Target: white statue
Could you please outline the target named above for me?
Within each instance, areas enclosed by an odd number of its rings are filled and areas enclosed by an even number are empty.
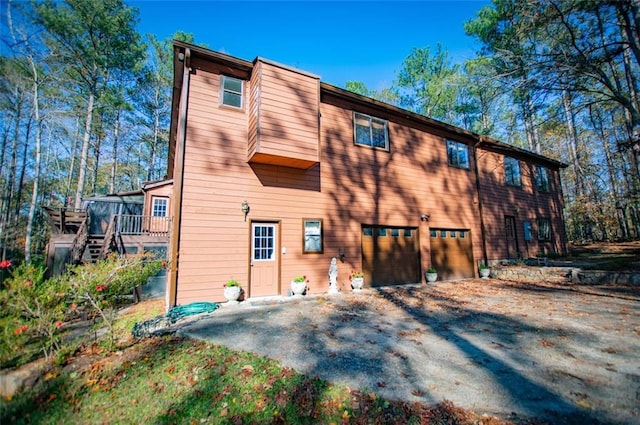
[[[331,259],[331,263],[329,269],[328,276],[329,274],[329,294],[336,294],[340,292],[337,286],[338,269],[337,265],[337,261],[335,257]]]

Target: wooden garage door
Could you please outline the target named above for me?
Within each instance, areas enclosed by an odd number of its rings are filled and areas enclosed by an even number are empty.
[[[430,234],[431,264],[437,271],[439,280],[453,280],[467,278],[473,278],[475,274],[472,247],[471,234],[468,230],[460,229],[431,229]]]
[[[362,243],[363,271],[365,275],[365,286],[378,286],[409,283],[417,283],[421,281],[418,233],[417,228],[405,227],[378,226],[362,225]]]

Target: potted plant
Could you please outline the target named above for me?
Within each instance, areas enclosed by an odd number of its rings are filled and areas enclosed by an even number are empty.
[[[294,296],[296,295],[300,295],[300,296],[304,294],[307,288],[307,284],[309,281],[307,277],[303,275],[301,276],[296,276],[291,282],[291,289]]]
[[[481,278],[484,279],[488,279],[490,275],[490,269],[487,265],[483,264],[482,263],[479,267],[479,273]]]
[[[352,270],[349,278],[354,292],[358,292],[362,290],[364,283],[364,273],[359,271],[354,271]]]
[[[237,302],[241,292],[241,287],[239,281],[232,279],[227,281],[223,288],[225,298],[226,298],[229,303],[233,303]]]
[[[428,283],[434,283],[437,279],[437,272],[435,268],[430,268],[426,271],[425,276]]]

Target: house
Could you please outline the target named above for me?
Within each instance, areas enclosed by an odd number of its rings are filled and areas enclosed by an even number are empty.
[[[247,297],[288,295],[292,278],[303,274],[309,279],[308,292],[328,292],[328,269],[332,258],[338,259],[338,284],[347,291],[351,271],[364,271],[366,287],[424,282],[424,271],[434,266],[442,279],[452,280],[477,277],[478,264],[552,253],[563,253],[566,249],[559,170],[566,164],[327,84],[316,75],[259,57],[251,62],[181,42],[174,41],[174,80],[168,175],[173,177],[172,209],[173,224],[170,247],[171,269],[167,288],[168,306],[199,301],[224,301],[222,287],[229,278],[240,281]]]
[[[51,229],[46,258],[48,276],[57,275],[63,272],[68,263],[74,264],[94,261],[103,258],[111,252],[127,253],[152,252],[159,257],[166,258],[171,226],[171,218],[169,212],[172,187],[172,179],[143,183],[142,190],[83,198],[81,209],[44,207]],[[164,270],[149,280],[143,288],[143,296],[156,298],[165,296],[166,284],[166,276]]]

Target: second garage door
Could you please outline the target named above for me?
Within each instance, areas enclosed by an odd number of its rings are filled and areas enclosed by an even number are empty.
[[[471,236],[470,231],[463,229],[430,229],[430,235],[431,265],[437,270],[439,280],[452,280],[468,278],[473,278],[475,274]]]

